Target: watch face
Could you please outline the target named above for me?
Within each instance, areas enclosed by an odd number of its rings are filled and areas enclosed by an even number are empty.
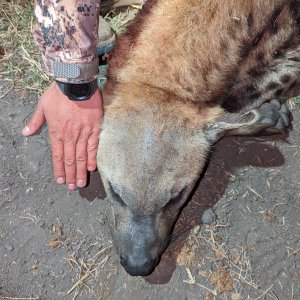
[[[84,84],[70,84],[68,89],[69,95],[70,96],[73,98],[79,99],[89,97],[91,93],[91,88],[90,84],[86,83]]]

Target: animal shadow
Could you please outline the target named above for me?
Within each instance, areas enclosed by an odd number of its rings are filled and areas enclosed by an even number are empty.
[[[216,144],[211,153],[210,159],[205,170],[200,177],[189,200],[183,209],[174,227],[173,234],[176,238],[170,244],[162,256],[160,262],[152,274],[144,278],[151,284],[164,284],[169,282],[176,267],[176,261],[178,256],[191,229],[200,224],[202,215],[205,210],[215,205],[223,196],[230,179],[237,169],[251,166],[264,168],[282,166],[285,160],[283,156],[276,146],[265,141],[285,141],[289,134],[283,134],[274,136],[256,138],[252,137],[238,137],[226,138]],[[94,201],[98,199],[104,200],[106,196],[100,176],[98,172],[90,173],[90,178],[89,185],[85,188],[80,190],[81,197],[85,198],[89,201]]]
[[[242,137],[226,138],[219,142],[212,151],[211,156],[206,169],[201,175],[189,200],[183,209],[175,226],[173,232],[176,241],[172,241],[162,256],[161,261],[152,274],[144,278],[150,283],[155,284],[164,284],[169,282],[176,267],[176,261],[178,256],[191,229],[200,224],[202,215],[205,210],[215,205],[223,196],[230,179],[237,169],[251,166],[264,168],[280,166],[284,164],[284,157],[278,149],[270,143],[266,144],[266,141],[286,140],[288,134],[283,134],[275,136],[255,138],[249,137]]]

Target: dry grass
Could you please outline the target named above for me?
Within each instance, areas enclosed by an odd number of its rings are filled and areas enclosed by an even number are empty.
[[[40,53],[32,38],[32,34],[31,34],[34,24],[33,1],[29,0],[11,0],[13,1],[0,0],[0,71],[0,75],[6,78],[12,79],[16,88],[25,89],[37,92],[41,92],[49,81],[49,79],[44,73],[40,63]]]
[[[50,79],[44,72],[41,63],[41,58],[39,50],[32,38],[32,31],[35,23],[35,19],[32,0],[0,0],[0,76],[13,81],[12,87],[19,89],[25,89],[40,94],[49,83]],[[117,10],[113,8],[114,1],[108,0],[102,2],[102,12],[110,23],[115,32],[119,35],[123,33],[128,25],[134,18],[136,14],[142,5],[130,5],[126,10]]]
[[[248,286],[252,289],[261,294],[257,299],[261,299],[265,296],[276,299],[272,290],[273,285],[266,290],[262,290],[260,286],[252,279],[252,268],[248,254],[254,249],[247,249],[243,248],[235,249],[230,249],[227,244],[222,240],[218,234],[218,228],[226,226],[218,223],[214,225],[203,225],[202,231],[198,225],[190,234],[177,260],[178,264],[187,269],[188,279],[183,281],[191,285],[196,285],[203,289],[207,290],[212,296],[220,295],[227,292],[235,292],[235,286],[244,285]],[[204,260],[209,261],[212,267],[211,271],[205,271],[205,265]],[[204,280],[204,284],[199,284],[196,278]],[[192,276],[192,272],[197,275]]]
[[[74,253],[68,257],[64,258],[70,265],[71,269],[76,273],[75,277],[73,281],[74,283],[66,293],[66,295],[73,294],[73,299],[74,299],[83,292],[84,289],[87,289],[89,293],[94,293],[92,287],[99,277],[104,267],[110,256],[109,251],[112,246],[109,242],[107,245],[102,245],[96,254],[91,258],[87,258],[83,256],[81,258],[78,253]],[[95,244],[90,247],[96,246]]]
[[[289,99],[288,103],[291,109],[294,109],[295,106],[300,104],[300,96],[299,96]]]
[[[122,34],[126,29],[126,28],[135,17],[142,6],[141,4],[135,4],[137,5],[132,4],[124,10],[122,10],[112,9],[109,13],[105,15],[105,19],[109,22],[112,28],[118,36]]]

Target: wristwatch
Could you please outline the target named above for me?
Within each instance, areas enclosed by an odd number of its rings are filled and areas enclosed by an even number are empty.
[[[97,79],[87,83],[82,83],[78,84],[61,82],[56,80],[56,82],[58,86],[65,96],[66,95],[70,100],[77,101],[82,101],[90,99],[90,98],[94,93],[98,87],[97,83]]]

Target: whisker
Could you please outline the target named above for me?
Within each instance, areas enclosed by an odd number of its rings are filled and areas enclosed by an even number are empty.
[[[189,227],[184,228],[179,231],[175,233],[170,235],[167,239],[167,240],[171,242],[175,240],[180,236],[181,236],[185,233],[191,230],[192,228],[192,226],[187,226]]]

